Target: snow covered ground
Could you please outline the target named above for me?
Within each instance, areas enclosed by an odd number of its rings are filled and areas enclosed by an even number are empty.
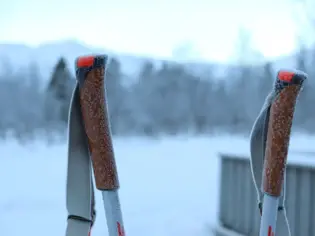
[[[218,199],[219,163],[217,156],[217,152],[243,152],[248,153],[248,143],[246,139],[226,136],[221,137],[177,138],[167,138],[159,140],[148,140],[137,138],[117,138],[114,142],[121,186],[120,195],[127,236],[212,236],[211,227],[216,224]],[[47,146],[43,141],[37,141],[26,146],[22,146],[13,141],[0,142],[0,223],[1,235],[12,236],[57,236],[65,234],[67,212],[65,208],[66,144]],[[96,191],[98,216],[91,236],[106,236],[107,232],[105,217],[100,193]],[[296,136],[291,143],[292,149],[312,151],[310,147],[314,144],[315,138]]]

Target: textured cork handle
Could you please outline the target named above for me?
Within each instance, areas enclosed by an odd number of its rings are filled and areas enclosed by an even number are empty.
[[[287,158],[292,122],[295,108],[296,100],[303,83],[306,78],[306,74],[298,71],[293,72],[281,71],[278,74],[274,89],[277,96],[271,106],[270,111],[266,148],[265,152],[264,171],[262,185],[262,187],[265,193],[274,196],[279,196],[281,195],[283,179],[284,175]]]
[[[113,149],[112,140],[110,131],[107,107],[107,101],[105,91],[105,67],[108,60],[108,56],[86,56],[84,57],[79,57],[76,62],[76,74],[80,89],[80,98],[81,110],[90,151],[94,171],[96,186],[99,190],[110,190],[118,188],[119,184]]]

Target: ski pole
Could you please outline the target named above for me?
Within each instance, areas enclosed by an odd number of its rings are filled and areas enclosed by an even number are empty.
[[[274,87],[274,97],[270,104],[268,128],[266,136],[266,141],[262,185],[263,197],[262,212],[260,230],[260,236],[275,236],[279,200],[282,191],[282,187],[286,164],[292,124],[297,96],[302,87],[304,81],[307,77],[305,73],[298,71],[288,71],[282,70],[278,72]]]
[[[98,55],[96,56],[85,56],[77,58],[76,63],[76,76],[79,86],[80,103],[82,116],[94,172],[95,181],[97,189],[102,192],[103,201],[107,222],[109,236],[123,236],[125,235],[121,209],[118,193],[119,185],[118,177],[115,160],[110,129],[106,95],[105,80],[106,65],[108,61],[108,55]]]

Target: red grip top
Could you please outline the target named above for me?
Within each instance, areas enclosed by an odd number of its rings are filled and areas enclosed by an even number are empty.
[[[76,67],[77,65],[77,68],[89,67],[93,66],[95,60],[95,56],[82,56],[84,57],[79,57],[77,60]]]
[[[292,82],[293,78],[295,74],[294,72],[284,71],[280,71],[278,74],[278,79],[282,81],[288,82]]]

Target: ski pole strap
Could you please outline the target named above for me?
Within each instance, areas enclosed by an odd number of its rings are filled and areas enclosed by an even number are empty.
[[[250,137],[250,164],[252,175],[253,180],[256,190],[258,197],[258,201],[261,202],[263,197],[263,193],[262,193],[260,188],[262,180],[264,160],[265,153],[269,119],[270,109],[272,101],[275,96],[273,92],[269,93],[261,110],[253,126]]]
[[[94,222],[92,221],[94,220],[87,219],[83,217],[75,215],[68,215],[68,219],[67,217],[68,221],[70,219],[72,219],[85,222],[90,222],[92,226]]]
[[[261,201],[260,203],[259,201],[258,206],[260,213],[260,215],[262,215],[262,211],[263,205]],[[283,211],[284,210],[284,206],[278,206],[278,211]]]
[[[87,140],[83,125],[82,117],[80,109],[80,101],[78,84],[76,84],[73,92],[70,106],[68,130],[68,162],[67,173],[66,196],[66,205],[68,213],[66,236],[89,236],[91,228],[94,223],[96,215],[95,212],[94,187],[93,185],[91,163]]]

